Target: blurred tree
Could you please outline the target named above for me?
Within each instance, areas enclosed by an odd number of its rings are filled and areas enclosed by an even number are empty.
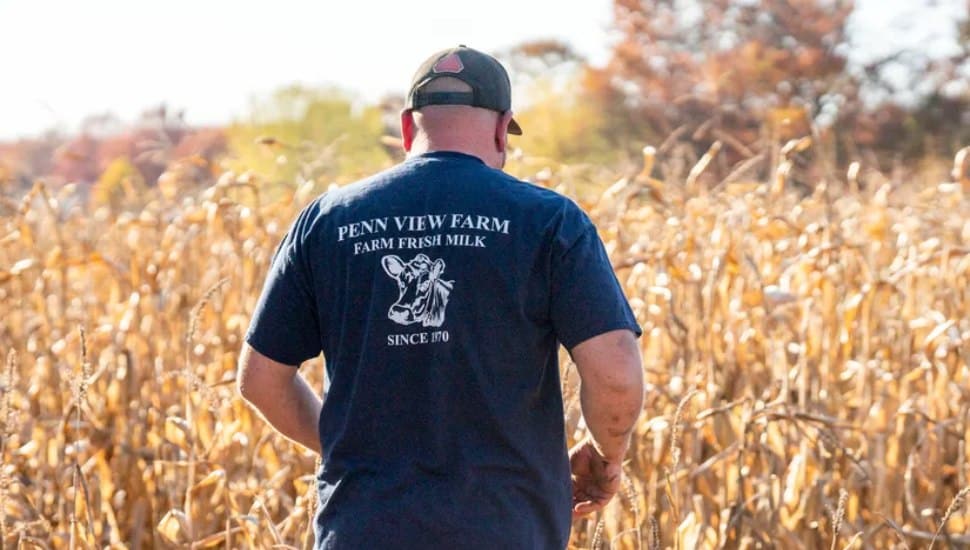
[[[192,157],[200,157],[207,165],[211,165],[226,152],[226,138],[224,130],[217,128],[200,128],[187,133],[180,139],[171,152],[171,157],[176,161]]]
[[[845,58],[839,48],[846,42],[845,22],[852,9],[852,1],[842,0],[614,0],[614,24],[620,36],[603,77],[610,85],[600,87],[601,93],[620,97],[635,124],[647,125],[656,135],[678,135],[695,143],[699,152],[716,139],[723,139],[727,150],[746,158],[767,124],[784,121],[789,132],[793,123],[807,129],[806,121],[793,120],[793,114],[806,111],[814,116],[826,113],[830,125],[838,118],[836,99],[849,92],[844,77]]]
[[[550,39],[541,39],[521,43],[497,53],[496,57],[503,61],[515,80],[515,84],[526,84],[538,79],[548,79],[554,74],[562,74],[567,77],[587,65],[587,60],[569,44],[558,40]]]
[[[56,161],[64,161],[57,153],[64,143],[64,138],[55,132],[49,132],[38,139],[23,139],[10,143],[0,143],[0,169],[3,173],[4,189],[14,193],[25,191],[32,185],[34,178],[50,174]]]
[[[590,67],[585,59],[568,44],[555,40],[538,40],[523,43],[498,53],[498,57],[509,67],[517,88],[521,88],[523,101],[517,100],[518,110],[516,117],[525,129],[524,136],[513,139],[512,145],[520,148],[528,155],[548,158],[567,164],[590,163],[613,163],[627,158],[626,144],[643,138],[644,131],[630,126],[628,113],[617,107],[616,99],[608,85],[603,71]]]
[[[965,0],[915,0],[897,6],[904,10],[891,29],[880,29],[877,35],[863,36],[863,13],[849,0],[614,0],[614,25],[619,35],[612,57],[595,86],[602,105],[615,105],[627,114],[625,125],[690,143],[697,155],[717,138],[726,145],[719,159],[741,160],[755,151],[812,132],[838,161],[857,157],[860,149],[900,152],[915,156],[927,153],[950,154],[970,139],[970,3]]]
[[[133,205],[139,198],[144,197],[145,181],[142,175],[127,157],[119,157],[111,162],[92,187],[91,194],[91,200],[96,205],[108,205],[115,209],[120,208],[122,204]]]
[[[173,151],[183,138],[191,134],[180,113],[173,116],[163,104],[144,112],[136,122],[126,129],[115,116],[108,113],[89,117],[83,121],[80,134],[58,148],[54,156],[54,165],[48,170],[36,163],[30,168],[33,176],[52,175],[55,181],[67,182],[92,183],[119,158],[125,158],[137,169],[143,181],[153,184],[171,160]]]
[[[200,189],[207,185],[211,185],[221,173],[222,169],[219,162],[226,150],[226,138],[222,129],[200,129],[186,134],[171,151],[170,158],[165,170],[157,179],[157,185],[166,198],[173,199],[184,193]]]
[[[381,98],[376,106],[380,113],[383,131],[381,143],[383,149],[390,159],[397,163],[405,159],[405,153],[401,139],[400,113],[405,103],[405,98],[402,94],[392,93]]]
[[[910,155],[935,154],[949,155],[970,141],[970,3],[965,0],[911,0],[900,6],[901,11],[882,32],[899,38],[892,41],[870,36],[856,30],[852,50],[863,53],[852,71],[859,81],[861,95],[866,101],[856,125],[854,144],[877,149],[900,151]],[[862,27],[861,22],[855,20],[855,27]]]
[[[129,157],[147,182],[154,184],[170,162],[174,160],[173,152],[182,139],[191,132],[184,119],[184,111],[172,111],[164,104],[143,111],[127,136],[122,137],[123,146],[133,147],[133,154]],[[103,157],[113,158],[111,150],[105,150]],[[108,143],[104,143],[107,149]]]
[[[622,158],[622,152],[611,146],[609,122],[600,105],[586,100],[580,81],[582,75],[577,75],[566,89],[556,87],[549,80],[537,79],[530,88],[531,105],[515,116],[524,128],[524,136],[512,138],[512,146],[521,148],[527,155],[553,159],[558,163],[572,164],[594,162],[616,162]],[[579,89],[578,93],[570,92]]]
[[[235,123],[226,130],[230,155],[229,166],[238,171],[252,170],[274,182],[289,184],[311,181],[323,184],[352,181],[388,165],[391,160],[381,144],[384,126],[380,110],[375,107],[356,108],[348,95],[334,89],[316,90],[296,85],[278,91],[267,100],[256,103],[248,121]]]
[[[98,140],[88,134],[81,134],[60,146],[53,155],[54,161],[49,174],[57,180],[66,183],[93,183],[98,177],[100,171],[96,161],[97,157]],[[34,175],[38,177],[45,174],[42,172],[35,172]]]
[[[101,138],[106,137],[120,133],[124,130],[124,125],[118,116],[110,112],[102,112],[104,113],[93,114],[86,117],[81,121],[79,133]]]

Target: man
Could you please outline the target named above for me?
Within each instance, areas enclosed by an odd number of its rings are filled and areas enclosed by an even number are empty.
[[[636,337],[641,333],[617,282],[593,224],[574,203],[555,193],[517,180],[503,172],[509,133],[522,133],[512,116],[508,75],[495,58],[461,45],[435,54],[416,71],[401,117],[405,162],[375,176],[320,196],[301,213],[278,249],[246,339],[238,376],[240,391],[281,434],[324,455],[318,478],[319,505],[314,527],[317,548],[350,549],[379,548],[565,548],[572,518],[601,509],[618,490],[623,457],[642,404],[643,380]],[[559,342],[569,350],[581,376],[581,407],[591,436],[567,456],[557,354]],[[322,403],[294,367],[323,351],[330,385]]]

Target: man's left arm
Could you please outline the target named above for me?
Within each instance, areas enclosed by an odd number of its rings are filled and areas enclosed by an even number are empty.
[[[322,402],[298,371],[296,367],[277,362],[263,355],[248,344],[243,345],[238,366],[237,381],[239,392],[245,400],[258,410],[270,425],[284,436],[317,453],[321,453],[318,425]]]
[[[271,425],[284,436],[316,452],[321,453],[318,426],[322,405],[321,400],[298,371],[298,366],[321,353],[321,328],[316,306],[317,296],[308,258],[317,255],[311,248],[312,227],[318,211],[316,201],[302,211],[282,241],[275,254],[242,347],[238,364],[237,383],[240,395],[256,408]]]

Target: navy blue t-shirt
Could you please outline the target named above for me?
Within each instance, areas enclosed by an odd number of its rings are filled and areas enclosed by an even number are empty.
[[[317,478],[320,503],[315,521],[317,548],[350,549],[375,548],[565,548],[571,524],[571,492],[557,354],[559,342],[568,347],[615,328],[641,332],[617,281],[595,228],[579,207],[559,194],[521,181],[459,152],[435,152],[418,156],[370,178],[324,194],[303,210],[277,251],[246,340],[259,353],[291,366],[324,353],[329,384],[319,423],[324,462]]]

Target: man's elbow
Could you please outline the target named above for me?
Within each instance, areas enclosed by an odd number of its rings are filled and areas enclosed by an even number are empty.
[[[612,396],[619,401],[625,403],[636,403],[638,408],[642,404],[644,397],[644,381],[642,369],[639,363],[628,362],[627,364],[619,366],[602,385],[603,392]]]
[[[624,424],[632,424],[641,415],[645,394],[643,371],[639,360],[631,360],[619,365],[601,388],[602,394],[612,402],[618,414],[617,418],[622,419]]]
[[[644,389],[644,376],[642,363],[642,359],[636,338],[631,331],[623,332],[621,338],[622,343],[619,346],[621,350],[620,369],[619,367],[620,378],[627,391],[638,394],[642,397]]]
[[[644,391],[644,374],[640,356],[638,353],[630,356],[621,370],[622,383],[624,387],[625,391],[638,396],[642,399]]]
[[[258,385],[254,380],[251,369],[246,365],[240,364],[237,373],[237,380],[236,387],[238,395],[246,402],[252,404],[258,400]]]
[[[237,393],[245,402],[252,402],[253,394],[253,386],[251,382],[247,380],[247,372],[245,368],[241,367],[237,369],[237,380],[236,387]]]
[[[266,365],[261,364],[261,356],[249,347],[245,346],[241,354],[237,369],[236,380],[237,392],[243,400],[257,407],[264,398],[272,382],[269,378]]]

